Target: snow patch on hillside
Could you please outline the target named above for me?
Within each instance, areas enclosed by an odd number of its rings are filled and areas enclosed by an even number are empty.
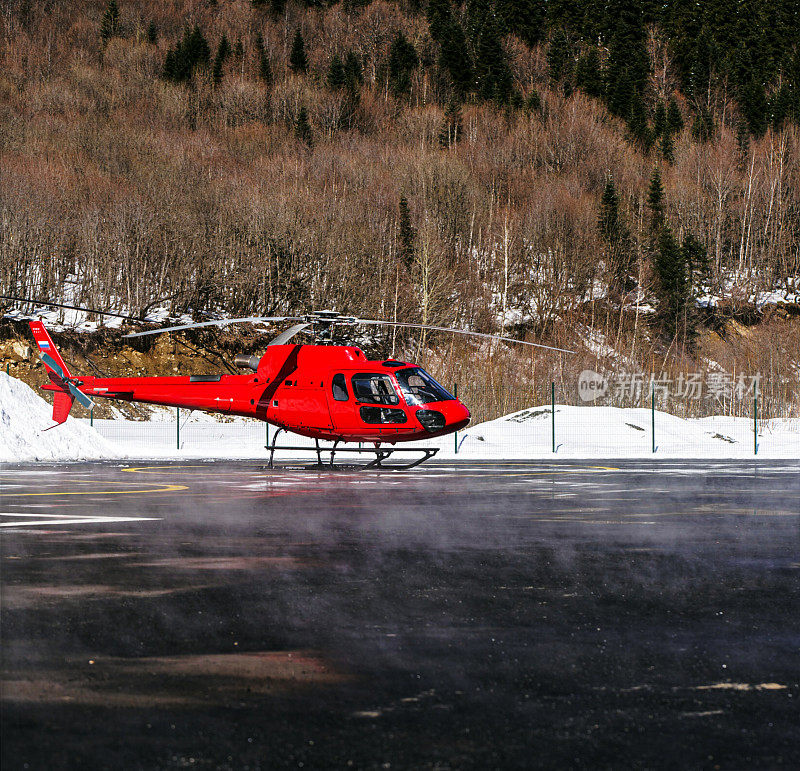
[[[122,452],[83,421],[70,417],[67,422],[51,431],[45,430],[53,425],[52,407],[24,382],[0,372],[0,462],[59,461],[70,461],[88,459],[119,458]]]

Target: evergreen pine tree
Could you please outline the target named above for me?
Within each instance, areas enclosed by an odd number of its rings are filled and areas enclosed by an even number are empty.
[[[178,83],[185,83],[190,81],[195,71],[199,68],[206,68],[209,62],[210,52],[208,44],[199,27],[195,26],[191,31],[187,29],[182,39],[174,48],[169,50],[165,59],[163,75],[165,79]]]
[[[447,74],[458,96],[463,99],[474,87],[474,72],[472,60],[463,28],[453,14],[449,0],[429,0],[427,13],[431,36],[439,47],[438,65]]]
[[[547,10],[547,19],[548,25],[551,29],[555,29],[559,28],[572,30],[578,33],[582,33],[582,24],[585,12],[586,3],[579,0],[547,0],[546,4]]]
[[[504,28],[509,32],[515,33],[529,46],[534,46],[542,40],[545,30],[545,19],[547,0],[495,0],[495,6],[498,16],[502,19]]]
[[[800,46],[796,46],[790,65],[787,72],[787,79],[789,82],[789,113],[799,125],[800,123]]]
[[[706,248],[692,233],[686,233],[681,248],[689,285],[693,291],[694,297],[698,294],[709,277],[710,264]]]
[[[120,18],[119,9],[116,0],[109,0],[102,19],[100,36],[104,45],[113,37],[120,35]]]
[[[655,318],[665,341],[669,342],[676,339],[682,329],[686,334],[686,316],[689,306],[690,292],[684,256],[669,227],[663,226],[659,232],[653,263],[657,283],[656,290],[659,302]]]
[[[539,111],[542,104],[540,95],[536,89],[533,88],[524,103],[524,108],[530,113]]]
[[[602,68],[600,58],[598,51],[595,47],[591,47],[587,52],[580,57],[576,66],[575,76],[576,86],[589,96],[598,98],[602,96],[604,86]]]
[[[710,87],[716,58],[716,52],[712,35],[704,25],[697,38],[692,53],[687,63],[687,70],[683,75],[684,84],[689,95],[697,99],[704,98]]]
[[[363,71],[361,62],[359,57],[352,49],[347,52],[344,61],[344,66],[345,86],[351,94],[356,94],[359,90],[363,82]]]
[[[656,165],[652,173],[647,196],[647,204],[651,214],[651,227],[654,231],[658,229],[663,225],[664,217],[664,191],[659,168]]]
[[[665,106],[662,100],[659,99],[654,113],[653,124],[653,132],[654,138],[664,137],[663,136],[667,127],[667,115]]]
[[[697,140],[701,142],[709,141],[714,136],[714,128],[713,119],[710,110],[703,105],[699,108],[694,117],[692,127],[692,136]]]
[[[547,59],[548,71],[550,78],[553,83],[560,83],[564,76],[568,61],[570,57],[569,44],[564,30],[559,28],[554,32],[547,50]]]
[[[255,48],[258,61],[258,74],[260,79],[267,85],[271,84],[272,80],[272,71],[268,55],[264,44],[263,37],[258,32],[255,42]]]
[[[148,42],[152,45],[156,44],[158,39],[158,31],[154,21],[150,20],[147,31],[147,38]]]
[[[744,168],[748,159],[750,150],[750,133],[747,125],[744,120],[740,120],[737,125],[737,130],[736,134],[738,155],[738,164],[740,169]]]
[[[489,12],[483,19],[483,23],[478,32],[475,57],[475,72],[478,94],[482,99],[495,101],[500,104],[508,104],[513,92],[513,78],[502,43],[501,35],[497,20],[493,12]]]
[[[645,152],[648,152],[652,146],[654,141],[653,133],[649,127],[647,111],[643,100],[635,90],[629,100],[630,110],[627,118],[628,128],[632,139],[638,143]]]
[[[615,241],[620,235],[619,200],[618,195],[612,178],[608,177],[601,199],[600,212],[598,222],[600,233],[604,240],[611,242]]]
[[[224,32],[217,47],[216,58],[220,59],[224,62],[230,57],[231,53],[231,48],[229,42],[225,33]]]
[[[448,103],[445,113],[443,124],[439,133],[439,141],[441,146],[445,148],[451,148],[455,146],[461,137],[462,125],[462,120],[461,107],[459,102],[456,98],[451,98]]]
[[[666,123],[668,131],[673,134],[679,134],[682,130],[684,126],[684,121],[679,107],[674,96],[670,98],[667,110],[667,114]]]
[[[297,116],[295,128],[295,134],[298,140],[306,144],[309,148],[313,147],[313,133],[309,122],[307,110],[305,106],[301,106]]]
[[[739,99],[739,106],[747,122],[750,131],[754,136],[759,137],[765,133],[768,123],[768,109],[767,100],[763,84],[754,77],[742,90]]]
[[[344,65],[342,60],[338,53],[335,53],[330,62],[326,79],[328,87],[332,90],[336,90],[344,87],[345,83],[345,74]]]
[[[165,58],[162,75],[165,80],[172,81],[178,81],[178,76],[176,62],[176,51],[173,49],[169,49]]]
[[[184,42],[184,49],[185,55],[190,64],[190,69],[194,67],[206,68],[210,61],[210,48],[199,26],[196,24],[192,31]]]
[[[630,235],[623,221],[619,208],[619,198],[612,179],[608,178],[601,200],[598,226],[601,237],[607,246],[609,261],[607,267],[610,285],[615,292],[624,293],[628,288],[629,274],[632,262],[632,251],[630,241]]]
[[[441,45],[443,40],[447,36],[452,20],[452,9],[449,0],[429,0],[427,8],[427,15],[431,37]]]
[[[212,80],[215,86],[219,85],[221,83],[223,74],[223,63],[221,59],[215,57],[215,60],[212,69]]]
[[[411,74],[418,65],[419,61],[415,48],[405,37],[402,31],[399,31],[391,44],[389,54],[389,82],[391,90],[398,96],[407,93],[411,86]]]
[[[611,36],[609,43],[608,62],[606,69],[608,104],[610,111],[622,118],[627,118],[631,110],[631,99],[637,92],[642,98],[646,94],[650,69],[650,59],[647,53],[647,34],[645,30],[644,19],[640,0],[610,0],[608,8],[609,17],[614,20],[610,30]]]
[[[222,80],[224,64],[230,54],[230,47],[226,35],[223,33],[216,52],[212,73],[213,82],[218,85]]]
[[[783,127],[784,121],[791,115],[791,86],[785,83],[773,94],[769,104],[769,118],[774,130],[778,131]]]
[[[661,137],[659,149],[663,159],[670,163],[674,163],[674,142],[671,134],[666,128]]]
[[[610,0],[607,9],[610,34],[609,50],[606,71],[607,86],[606,90],[608,106],[612,113],[624,119],[630,115],[633,107],[632,100],[637,93],[642,99],[647,92],[650,64],[647,48],[647,36],[645,28],[645,17],[640,0]]]
[[[399,244],[398,255],[409,272],[412,270],[415,262],[415,235],[411,220],[408,202],[405,196],[401,196],[399,203]]]
[[[234,47],[234,57],[237,61],[241,61],[244,56],[244,48],[242,39],[239,36],[236,43]]]
[[[299,26],[296,30],[291,49],[289,61],[290,67],[294,73],[307,73],[307,69],[308,65],[306,56],[304,40]]]

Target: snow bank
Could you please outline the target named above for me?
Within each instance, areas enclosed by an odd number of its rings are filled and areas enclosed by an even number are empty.
[[[436,457],[480,460],[573,458],[577,459],[672,458],[745,459],[754,456],[753,421],[746,418],[715,417],[702,419],[683,419],[657,410],[655,414],[655,455],[653,451],[652,415],[650,409],[555,405],[556,453],[552,452],[551,407],[547,405],[517,412],[492,421],[468,427],[466,431],[433,440],[414,442],[414,446],[437,446],[441,449]],[[94,421],[102,435],[121,447],[130,458],[266,458],[267,431],[271,440],[276,428],[253,420],[215,421],[211,415],[182,411],[179,431],[172,410],[170,418],[143,422],[120,420]],[[758,457],[800,459],[800,419],[758,421]],[[313,446],[313,440],[282,432],[277,446]],[[281,451],[275,456],[281,460],[310,456]]]
[[[51,431],[44,430],[53,425],[52,407],[24,382],[0,372],[0,462],[52,461],[112,458],[120,457],[122,453],[84,421],[69,417],[67,422]]]
[[[555,455],[552,450],[552,409],[548,405],[524,410],[469,428],[459,436],[459,458],[486,458],[509,459],[534,458],[712,458],[752,458],[754,454],[753,420],[746,418],[716,417],[700,419],[685,419],[660,411],[655,412],[655,453],[653,453],[653,417],[650,409],[555,405]],[[758,457],[800,459],[800,419],[783,419],[758,422]],[[455,457],[454,441],[451,436],[449,442],[438,440],[442,448],[437,457]]]
[[[700,419],[683,419],[660,411],[655,412],[655,455],[652,451],[653,437],[650,409],[556,405],[555,420],[556,453],[552,452],[552,416],[550,404],[521,411],[467,428],[458,434],[413,444],[441,447],[437,459],[501,460],[506,459],[573,459],[675,458],[746,459],[754,456],[752,419],[716,417]],[[96,459],[120,457],[143,459],[167,458],[180,459],[265,459],[267,439],[274,435],[275,427],[244,419],[218,421],[215,416],[182,410],[180,428],[176,424],[174,410],[161,410],[152,421],[95,420],[95,428],[89,427],[89,421],[71,418],[63,425],[51,431],[42,431],[52,424],[50,405],[23,383],[0,372],[0,462]],[[760,421],[758,425],[758,458],[800,459],[800,419]],[[313,440],[282,432],[277,446],[295,445],[313,447]],[[283,451],[275,456],[280,460],[303,457]]]

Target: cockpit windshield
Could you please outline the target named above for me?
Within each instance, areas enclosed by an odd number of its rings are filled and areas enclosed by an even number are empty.
[[[408,405],[421,405],[434,402],[453,400],[456,398],[451,394],[424,370],[418,367],[413,367],[399,370],[395,372],[396,377]]]

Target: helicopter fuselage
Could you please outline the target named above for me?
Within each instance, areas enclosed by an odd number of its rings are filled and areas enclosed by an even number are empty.
[[[307,437],[328,440],[377,442],[390,444],[440,436],[462,429],[469,423],[470,415],[466,407],[418,366],[400,361],[369,361],[362,350],[351,345],[270,345],[251,374],[108,378],[81,375],[72,382],[87,397],[139,402],[255,418]],[[57,381],[43,385],[44,390],[63,391]]]

